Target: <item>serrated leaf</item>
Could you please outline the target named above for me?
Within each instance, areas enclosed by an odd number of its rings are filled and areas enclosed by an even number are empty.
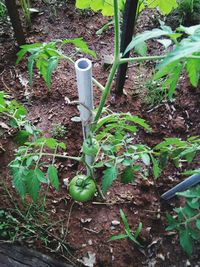
[[[189,35],[191,35],[195,34],[195,32],[200,30],[200,25],[196,25],[188,27],[186,27],[182,25],[176,30],[181,31],[182,31]]]
[[[23,130],[19,131],[18,131],[15,137],[15,140],[17,144],[22,145],[27,141],[30,135],[27,131]]]
[[[152,30],[145,31],[142,33],[135,35],[129,45],[127,47],[124,53],[124,55],[128,52],[134,48],[138,45],[145,42],[146,41],[150,39],[157,38],[163,36],[168,36],[169,34],[173,34],[173,32],[172,31],[168,31],[157,28],[156,28]]]
[[[162,68],[166,66],[175,61],[177,61],[183,58],[186,58],[190,56],[194,53],[196,52],[200,52],[200,33],[199,35],[195,35],[189,36],[190,37],[184,39],[168,54],[158,66],[158,69]]]
[[[49,165],[47,173],[48,175],[48,177],[52,185],[58,190],[59,186],[59,183],[57,170],[54,165]]]
[[[102,188],[104,193],[107,192],[107,191],[112,184],[115,179],[116,179],[118,174],[118,170],[116,166],[114,165],[113,165],[109,168],[107,168],[107,169],[103,171],[103,175]]]
[[[32,86],[32,82],[33,78],[32,80],[33,76],[33,67],[37,54],[35,54],[31,55],[28,59],[28,65],[29,79],[30,86]]]
[[[150,158],[148,154],[141,154],[141,158],[144,164],[148,166],[150,165]]]
[[[52,74],[53,72],[56,68],[58,64],[58,58],[56,57],[51,57],[48,61],[47,71],[46,76],[47,85],[49,89],[51,88],[51,84]]]
[[[163,45],[166,50],[172,43],[173,42],[169,39],[159,39],[156,41]]]
[[[34,171],[34,175],[38,180],[39,182],[44,183],[48,183],[47,179],[45,177],[44,173],[38,168],[37,167]]]
[[[121,175],[121,183],[125,183],[124,184],[132,182],[134,179],[133,171],[132,166],[128,166],[123,172]]]
[[[26,193],[26,189],[24,179],[23,181],[22,171],[21,173],[20,169],[16,168],[12,168],[13,184],[14,185],[16,190],[19,194],[22,199],[24,199]]]
[[[159,167],[159,165],[157,159],[155,159],[152,155],[151,158],[153,165],[153,174],[155,179],[157,179],[159,176],[161,171]]]
[[[199,83],[200,67],[200,60],[194,59],[188,59],[186,65],[186,67],[187,73],[190,79],[191,84],[195,87],[197,87],[198,83]]]
[[[177,1],[175,0],[167,0],[169,1],[163,0],[157,0],[151,1],[153,0],[147,0],[148,7],[150,8],[154,8],[158,7],[161,12],[165,15],[170,13],[171,11],[172,10],[178,7]]]
[[[180,244],[185,251],[190,255],[192,254],[193,248],[193,243],[189,233],[189,231],[187,228],[185,229],[181,231],[180,230],[179,236],[180,240]]]
[[[145,120],[137,116],[132,116],[132,115],[128,113],[129,114],[124,114],[126,119],[129,121],[133,122],[139,125],[145,129],[150,132],[152,131],[152,129]]]
[[[28,192],[32,198],[34,202],[36,202],[38,198],[38,195],[40,187],[40,181],[39,181],[37,176],[35,175],[35,171],[31,170],[26,174],[26,181]]]
[[[46,138],[45,143],[46,146],[52,149],[55,149],[57,147],[58,143],[56,139],[52,138]]]
[[[134,50],[138,55],[142,56],[146,56],[147,54],[147,44],[145,42],[141,42],[141,43],[135,46]]]
[[[84,38],[76,38],[74,39],[67,39],[62,41],[62,44],[66,44],[70,43],[73,44],[83,52],[87,54],[89,54],[93,56],[94,57],[96,57],[96,53],[90,49],[89,48],[87,44],[83,39]]]

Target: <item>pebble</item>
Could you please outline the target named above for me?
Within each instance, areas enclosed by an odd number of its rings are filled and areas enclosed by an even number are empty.
[[[187,260],[186,263],[185,267],[186,265],[186,267],[191,266],[191,264],[189,260]]]
[[[93,243],[91,239],[89,240],[88,241],[89,246],[90,245],[94,244]]]
[[[120,222],[116,220],[114,220],[110,223],[114,226],[120,225]]]

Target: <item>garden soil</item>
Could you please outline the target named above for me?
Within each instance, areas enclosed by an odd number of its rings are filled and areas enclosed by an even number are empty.
[[[151,175],[145,180],[138,176],[132,184],[122,185],[116,180],[107,194],[107,202],[102,202],[97,196],[91,201],[85,204],[73,202],[69,195],[65,183],[84,167],[72,161],[55,161],[59,171],[60,187],[59,192],[50,187],[47,196],[46,208],[42,215],[38,215],[38,225],[45,231],[50,226],[49,235],[51,239],[47,246],[40,239],[30,235],[17,243],[30,247],[77,266],[110,267],[141,267],[182,267],[189,266],[196,267],[200,266],[200,245],[195,246],[193,256],[189,257],[184,253],[179,244],[177,233],[173,231],[166,232],[166,213],[172,212],[173,208],[182,204],[177,197],[167,202],[161,200],[162,193],[169,189],[185,178],[181,173],[183,169],[177,169],[170,163],[159,178],[155,181]],[[53,76],[52,90],[48,90],[42,78],[35,72],[32,89],[28,85],[27,60],[22,61],[19,65],[15,65],[17,48],[13,35],[12,29],[8,21],[0,22],[0,88],[25,105],[28,110],[28,117],[36,126],[42,130],[45,136],[51,136],[54,123],[62,123],[67,129],[65,136],[59,140],[66,142],[68,155],[78,156],[82,141],[82,131],[80,122],[76,122],[72,119],[79,114],[76,104],[68,104],[67,99],[74,101],[78,100],[74,67],[62,61]],[[189,135],[200,135],[200,90],[191,87],[185,75],[182,76],[176,90],[175,99],[171,102],[158,103],[154,106],[148,106],[146,99],[147,92],[146,83],[152,72],[156,63],[129,64],[127,78],[122,96],[116,96],[114,87],[105,106],[113,111],[128,112],[141,117],[147,121],[153,129],[153,133],[146,133],[141,129],[136,137],[136,141],[152,147],[167,137],[179,137],[184,139]],[[95,34],[110,18],[103,18],[101,14],[76,10],[74,1],[60,1],[60,6],[41,1],[32,1],[34,8],[38,9],[40,13],[33,15],[31,28],[26,30],[27,43],[46,42],[59,39],[82,37],[97,54],[96,58],[90,58],[93,63],[93,76],[104,85],[110,69],[104,66],[104,56],[113,54],[114,45],[113,40],[113,26],[109,28],[100,35]],[[1,147],[0,154],[1,177],[2,181],[0,201],[2,209],[11,210],[15,208],[14,204],[24,209],[13,187],[7,166],[14,157],[14,151],[17,147],[13,140],[12,136],[7,133],[0,140]],[[124,233],[124,228],[119,215],[119,209],[123,210],[133,232],[141,221],[143,225],[139,240],[144,247],[138,247],[127,238],[117,241],[107,242],[112,235]],[[137,25],[137,32],[156,27],[160,16],[156,11],[145,11],[140,17]],[[152,55],[163,53],[163,49],[158,43],[149,42],[148,52]],[[94,85],[95,106],[99,103],[100,91]],[[74,55],[73,47],[69,46],[64,48],[67,55]],[[188,168],[199,167],[198,158],[189,166],[183,165]],[[101,183],[102,170],[97,172],[97,181]]]

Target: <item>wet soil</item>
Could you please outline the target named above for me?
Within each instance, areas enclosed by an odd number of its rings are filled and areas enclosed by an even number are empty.
[[[97,197],[90,202],[82,204],[73,202],[63,184],[63,179],[73,177],[82,167],[70,161],[57,162],[61,187],[58,192],[50,188],[47,198],[46,213],[49,221],[56,223],[52,229],[53,235],[64,239],[71,249],[72,257],[58,247],[56,249],[52,238],[52,247],[48,250],[42,242],[27,242],[27,245],[55,256],[69,258],[75,266],[79,266],[87,254],[95,256],[95,267],[116,266],[120,267],[131,266],[135,267],[144,266],[167,267],[200,266],[200,246],[195,246],[194,255],[190,258],[181,250],[176,232],[165,232],[166,224],[165,213],[172,211],[175,206],[180,204],[177,198],[167,203],[161,201],[160,195],[184,178],[176,168],[171,164],[166,168],[160,178],[155,182],[151,176],[147,181],[139,178],[132,184],[121,185],[117,180],[107,194],[107,202],[102,204]],[[76,106],[67,104],[66,97],[73,101],[78,99],[74,69],[65,62],[61,62],[54,75],[52,88],[50,92],[39,75],[35,73],[33,88],[29,88],[26,61],[15,66],[17,48],[9,22],[2,22],[0,26],[0,78],[1,90],[5,91],[23,103],[29,111],[28,118],[38,127],[42,130],[45,136],[51,136],[53,124],[60,122],[67,127],[66,135],[61,140],[67,144],[67,152],[71,155],[78,155],[82,143],[81,124],[70,120],[79,114]],[[120,97],[115,95],[114,86],[107,103],[111,110],[116,111],[130,112],[143,118],[153,127],[153,133],[147,133],[140,131],[137,137],[137,141],[150,146],[155,145],[166,137],[178,137],[185,138],[189,135],[200,135],[200,90],[191,87],[184,75],[181,80],[176,91],[176,97],[174,101],[169,103],[166,102],[153,108],[148,106],[144,100],[147,91],[145,82],[150,75],[155,63],[151,62],[143,64],[130,64],[124,89],[124,94]],[[27,30],[27,42],[46,42],[57,39],[82,37],[97,54],[97,58],[91,58],[93,63],[93,76],[100,82],[104,84],[109,73],[103,66],[105,55],[113,54],[113,26],[99,36],[95,32],[109,20],[99,14],[88,12],[81,12],[75,9],[73,1],[61,2],[61,7],[54,7],[41,1],[33,1],[33,6],[39,9],[40,13],[34,17],[31,29]],[[7,136],[0,141],[5,151],[0,156],[1,176],[4,183],[12,194],[12,201],[2,188],[1,207],[5,209],[13,208],[13,200],[23,208],[13,188],[7,166],[14,156],[15,145],[11,137]],[[140,240],[144,247],[140,249],[127,239],[111,242],[107,242],[111,235],[123,233],[123,224],[112,225],[112,221],[120,221],[119,209],[122,208],[132,229],[136,229],[139,222],[143,223]],[[145,11],[138,21],[137,32],[157,26],[157,13],[153,11]],[[152,55],[161,53],[161,47],[150,42],[149,51]],[[95,105],[97,105],[100,97],[99,89],[94,86]],[[189,167],[198,167],[198,158]],[[73,54],[71,46],[64,51],[69,54]]]

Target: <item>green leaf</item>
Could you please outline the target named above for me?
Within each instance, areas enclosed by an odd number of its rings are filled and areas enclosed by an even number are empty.
[[[123,172],[121,175],[121,183],[125,183],[124,184],[132,182],[134,179],[133,171],[132,166],[128,166]]]
[[[154,147],[155,150],[159,150],[167,147],[172,145],[175,146],[185,146],[186,144],[186,142],[181,140],[182,139],[176,138],[165,138],[165,141],[164,141],[160,143]]]
[[[126,234],[121,234],[117,235],[113,235],[111,238],[110,237],[108,241],[113,241],[123,239],[128,237],[128,235]]]
[[[161,171],[159,167],[158,162],[152,155],[151,158],[153,165],[153,174],[155,179],[157,179],[159,176]]]
[[[87,44],[83,39],[84,38],[76,38],[74,39],[67,39],[62,41],[62,44],[66,44],[71,43],[73,44],[83,52],[87,54],[89,54],[93,56],[94,57],[96,57],[96,53],[90,49],[89,48]]]
[[[189,170],[184,172],[184,173],[182,174],[187,175],[200,174],[200,167],[199,169],[193,170]]]
[[[170,64],[171,63],[190,56],[194,53],[196,52],[200,52],[200,34],[198,35],[194,35],[184,39],[176,46],[174,50],[172,50],[162,62],[158,65],[158,69],[160,69]]]
[[[22,199],[24,199],[26,192],[25,181],[24,183],[22,172],[19,168],[12,168],[13,184],[14,185],[16,190],[19,194]]]
[[[48,173],[48,177],[52,185],[58,190],[59,186],[59,183],[57,170],[54,165],[49,165],[47,173]]]
[[[33,67],[37,54],[35,54],[31,55],[28,59],[28,65],[29,77],[29,81],[31,87],[32,85],[33,71]]]
[[[179,235],[180,239],[180,244],[182,247],[187,253],[187,254],[191,255],[193,250],[193,245],[192,238],[190,236],[188,228],[185,229],[181,231],[180,231]]]
[[[186,27],[182,25],[176,30],[184,32],[189,35],[193,35],[198,31],[200,30],[200,25],[196,25],[188,27]]]
[[[197,87],[198,83],[199,83],[200,67],[200,60],[194,59],[188,59],[186,64],[186,68],[188,75],[190,79],[191,84],[195,87]]]
[[[166,50],[172,43],[173,42],[169,39],[159,39],[156,41],[163,45]]]
[[[163,36],[168,36],[169,34],[173,34],[173,32],[168,30],[164,30],[157,28],[156,28],[152,30],[145,31],[142,33],[138,34],[135,36],[134,36],[132,40],[126,49],[124,53],[124,55],[131,50],[142,43],[142,44],[146,41],[150,39],[157,38]]]
[[[23,130],[22,130],[18,132],[17,133],[15,137],[15,140],[17,144],[22,145],[27,141],[30,135],[27,131]]]
[[[116,179],[118,174],[118,170],[116,166],[114,165],[113,165],[109,168],[107,168],[107,169],[103,171],[103,175],[102,188],[104,193],[107,192],[107,191],[112,184],[115,179]]]
[[[145,120],[137,116],[134,116],[128,113],[126,114],[125,112],[124,116],[125,114],[125,118],[129,121],[130,121],[139,125],[145,129],[150,132],[152,131],[152,128],[147,124]]]
[[[17,54],[17,59],[16,64],[17,64],[22,60],[26,53],[28,53],[30,49],[37,48],[41,47],[43,45],[40,43],[34,43],[36,44],[32,44],[24,45],[20,46],[20,50],[19,51]]]
[[[128,233],[132,232],[131,231],[129,226],[128,221],[122,209],[120,209],[120,215],[124,225],[125,229],[127,232]]]
[[[38,180],[39,182],[44,183],[48,183],[47,179],[45,177],[44,173],[38,168],[37,167],[34,171],[34,175]]]
[[[148,166],[150,165],[150,158],[148,154],[141,154],[141,158],[144,164]]]
[[[32,198],[34,202],[36,202],[38,198],[38,194],[40,187],[40,183],[37,176],[34,174],[36,174],[35,171],[31,170],[26,174],[26,180],[28,191],[28,192]]]
[[[46,76],[47,74],[46,79],[48,88],[50,89],[51,85],[52,74],[55,69],[57,68],[58,62],[58,58],[56,57],[51,57],[48,61],[47,73]]]
[[[146,56],[147,54],[147,44],[145,42],[141,42],[141,43],[135,46],[134,50],[138,55],[142,56]]]
[[[151,1],[153,0],[147,0],[148,7],[150,8],[154,8],[158,7],[161,12],[165,15],[168,14],[174,9],[178,7],[178,4],[176,0],[167,0],[169,1],[163,0],[157,0]]]
[[[58,143],[56,139],[52,138],[46,138],[45,142],[46,146],[52,149],[55,149],[57,147]]]

